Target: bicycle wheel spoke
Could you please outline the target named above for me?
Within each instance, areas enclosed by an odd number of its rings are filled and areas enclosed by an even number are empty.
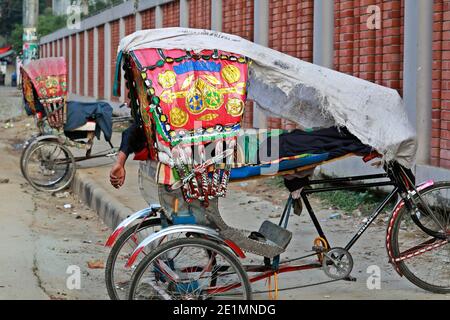
[[[69,150],[64,146],[56,142],[48,141],[43,141],[33,145],[27,153],[24,159],[24,173],[25,177],[30,183],[34,187],[39,190],[48,191],[56,191],[64,189],[71,181],[75,172],[75,166],[74,159]],[[64,161],[64,165],[60,163]]]

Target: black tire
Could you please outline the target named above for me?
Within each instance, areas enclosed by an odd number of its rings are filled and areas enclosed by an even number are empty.
[[[153,218],[144,221],[139,224],[133,225],[127,228],[116,240],[110,251],[105,268],[105,280],[107,288],[108,294],[111,300],[122,300],[121,297],[116,287],[114,276],[116,267],[116,263],[117,259],[122,252],[125,244],[129,241],[132,236],[138,233],[145,231],[148,231],[148,229],[156,227],[161,226],[161,218]],[[148,232],[145,232],[144,238],[149,235]],[[122,298],[126,298],[127,291],[123,293],[126,295]],[[129,254],[133,253],[131,249],[128,253]],[[169,225],[172,224],[168,220]],[[130,278],[131,280],[131,273]]]
[[[423,289],[434,293],[445,294],[450,293],[450,243],[444,245],[411,258],[400,261],[396,263],[399,270],[410,282]],[[413,219],[410,212],[404,206],[398,213],[392,227],[392,234],[389,243],[392,249],[393,259],[400,258],[402,252],[407,251],[408,245],[403,245],[407,248],[401,248],[400,242],[408,241],[421,242],[412,248],[416,248],[428,240],[421,239],[431,239],[428,241],[445,241],[442,237],[444,233],[437,230],[437,227],[431,228],[428,226],[422,225],[420,221],[417,221],[417,215]],[[412,262],[412,259],[420,259],[426,257],[429,261],[435,256],[430,256],[431,252],[435,255],[436,250],[441,250],[445,253],[442,256],[442,261],[438,261],[442,266],[444,276],[439,276],[433,284],[425,275],[418,275],[421,267],[424,273],[431,275],[431,272],[437,272],[439,266],[434,266],[421,260],[413,260],[418,262]],[[446,202],[450,206],[450,182],[439,182],[419,192],[425,201],[434,194],[447,190],[448,200],[442,201],[438,201],[439,205],[447,207]],[[443,214],[433,210],[439,218],[442,214],[442,226],[447,235],[450,230],[449,214],[446,208]],[[440,238],[433,237],[431,234],[441,234]],[[424,215],[423,219],[428,219],[429,222],[434,220]],[[430,208],[435,207],[430,204]],[[411,236],[414,232],[414,237]]]
[[[71,152],[67,147],[56,141],[44,140],[32,144],[28,151],[24,153],[24,175],[26,179],[36,190],[48,192],[55,192],[60,191],[68,187],[71,183],[75,175],[76,167],[75,159]],[[58,159],[57,162],[62,161],[58,168],[63,168],[63,174],[56,180],[46,183],[35,180],[30,173],[30,160],[34,155],[38,156],[38,152],[45,147],[59,148],[60,150],[64,155],[65,159]]]
[[[176,249],[189,246],[198,247],[205,250],[209,253],[215,251],[223,255],[234,269],[241,281],[243,292],[245,296],[244,300],[252,300],[252,295],[250,282],[246,273],[238,258],[223,246],[211,240],[199,238],[186,238],[184,239],[177,239],[169,241],[163,244],[142,259],[132,275],[131,284],[129,288],[128,297],[129,300],[134,300],[135,292],[138,284],[147,268],[159,255],[163,254],[172,249]]]
[[[105,280],[108,293],[111,300],[121,300],[120,294],[118,293],[115,282],[114,277],[115,268],[117,259],[122,250],[124,246],[134,234],[141,232],[141,231],[161,225],[161,218],[153,218],[145,221],[140,224],[131,226],[129,227],[119,236],[111,249],[110,253],[109,253],[105,268]],[[126,291],[125,296],[126,298]]]
[[[26,178],[25,173],[25,165],[26,153],[30,151],[33,146],[36,142],[36,139],[39,137],[32,137],[25,142],[26,146],[22,149],[22,151],[20,159],[20,166],[21,172],[24,178]]]

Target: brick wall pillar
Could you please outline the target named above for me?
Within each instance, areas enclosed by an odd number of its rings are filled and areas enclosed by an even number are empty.
[[[330,68],[333,68],[334,44],[334,0],[314,0],[314,17],[313,50],[313,63]]]
[[[269,0],[260,0],[254,2],[254,42],[264,46],[269,46]],[[258,104],[254,103],[252,105],[248,105],[249,112],[253,112],[252,122],[251,126],[257,128],[267,128],[267,117],[263,111],[259,108]]]
[[[137,31],[142,30],[142,16],[140,12],[137,12],[135,16],[135,30]]]
[[[69,92],[74,92],[75,85],[74,80],[75,77],[73,75],[74,72],[73,67],[73,62],[75,58],[73,52],[74,54],[73,42],[72,37],[73,39],[73,35],[72,35],[68,37],[69,47],[68,67],[69,67],[68,77],[69,87]]]
[[[163,12],[161,6],[156,6],[155,9],[155,28],[162,28],[163,26]]]
[[[180,16],[179,17],[180,23],[180,27],[189,27],[189,1],[187,0],[180,0],[180,8],[179,12]]]
[[[124,103],[126,99],[124,98],[126,97],[125,90],[125,82],[124,73],[121,65],[120,69],[121,81],[120,96],[120,100],[123,104]],[[119,39],[121,39],[125,37],[125,21],[122,17],[119,21]],[[117,47],[116,50],[117,52]]]
[[[99,45],[99,31],[97,27],[95,27],[93,31],[93,84],[93,96],[97,99],[101,98],[100,97],[99,92],[99,50],[100,52]],[[103,60],[102,63],[103,65]]]
[[[84,33],[84,53],[83,51],[84,57],[84,63],[85,64],[80,67],[84,68],[84,74],[81,80],[84,85],[83,89],[83,93],[85,96],[89,96],[88,90],[89,82],[89,67],[91,66],[92,62],[89,58],[89,49],[90,51],[89,44],[89,35],[87,30],[85,30]]]
[[[417,152],[417,163],[422,164],[429,164],[431,157],[431,150],[430,146],[431,140],[432,106],[432,47],[433,1],[410,0],[412,1],[406,1],[405,20],[404,79],[404,96],[405,102],[411,121],[415,121],[417,132],[418,151]]]
[[[81,93],[80,88],[81,88],[80,84],[81,78],[80,80],[81,72],[81,53],[80,42],[81,44],[80,37],[80,33],[77,33],[75,37],[75,62],[76,60],[75,67],[75,89],[76,94],[80,94]]]
[[[223,5],[222,0],[212,0],[211,3],[211,29],[217,31],[222,31],[223,17]]]
[[[104,25],[104,60],[103,65],[104,73],[103,77],[104,85],[104,91],[103,95],[106,100],[111,100],[112,94],[111,76],[113,71],[111,69],[111,26],[109,22]]]
[[[87,33],[87,59],[88,63],[87,76],[87,96],[92,97],[94,97],[94,82],[95,84],[94,77],[94,56],[95,58],[94,49],[94,29],[90,29]]]

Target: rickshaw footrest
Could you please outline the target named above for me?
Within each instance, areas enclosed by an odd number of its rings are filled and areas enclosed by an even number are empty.
[[[292,233],[288,230],[270,221],[265,220],[261,226],[258,232],[264,236],[268,240],[274,243],[278,246],[284,249],[287,247],[290,242],[292,237]]]

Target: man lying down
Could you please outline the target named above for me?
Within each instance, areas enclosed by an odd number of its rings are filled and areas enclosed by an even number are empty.
[[[280,171],[292,169],[292,166],[300,166],[304,163],[309,164],[331,160],[348,154],[363,155],[369,154],[373,151],[372,147],[363,144],[345,128],[330,127],[324,129],[303,131],[298,129],[290,131],[272,130],[265,134],[257,130],[241,130],[245,133],[238,138],[238,145],[237,166],[244,166],[266,165],[276,162]],[[123,132],[118,157],[110,172],[110,181],[113,186],[118,189],[124,184],[126,175],[125,164],[127,159],[131,153],[140,154],[141,156],[138,160],[146,160],[142,156],[147,148],[145,135],[140,127],[133,124]],[[285,177],[285,185],[292,192],[304,184],[304,180],[296,176]],[[240,170],[242,175],[255,175],[255,171]],[[215,155],[213,150],[211,156]],[[233,169],[231,179],[233,179]]]

